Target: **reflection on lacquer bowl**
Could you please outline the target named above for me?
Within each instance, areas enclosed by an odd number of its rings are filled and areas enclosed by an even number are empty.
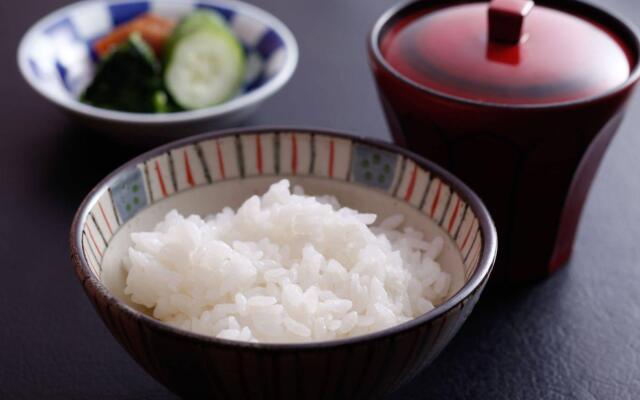
[[[60,107],[74,118],[99,131],[130,143],[151,143],[159,139],[176,138],[214,128],[232,127],[256,109],[258,105],[283,87],[293,74],[298,60],[298,48],[294,37],[288,28],[274,16],[254,6],[237,1],[223,0],[202,0],[191,2],[176,0],[106,0],[74,3],[53,12],[36,23],[23,37],[18,50],[18,63],[22,74],[28,83],[47,100]],[[148,12],[176,21],[196,9],[211,9],[224,17],[244,49],[247,62],[245,78],[239,94],[223,103],[201,109],[161,114],[147,114],[107,110],[82,103],[77,99],[94,75],[97,57],[92,50],[92,44],[117,26]]]
[[[372,398],[390,392],[430,364],[456,333],[473,308],[488,279],[497,251],[496,233],[489,214],[477,196],[455,177],[429,161],[392,145],[329,131],[286,128],[269,128],[226,131],[192,137],[163,146],[140,156],[118,169],[96,186],[80,206],[73,223],[71,235],[72,259],[84,289],[107,327],[134,359],[151,375],[179,395],[188,397],[298,399],[333,398]],[[170,210],[175,208],[184,214],[212,214],[227,206],[238,207],[245,198],[263,192],[280,178],[287,178],[311,194],[332,194],[344,205],[382,217],[400,213],[428,238],[443,237],[444,246],[438,261],[451,276],[451,286],[447,298],[434,309],[407,322],[372,333],[338,340],[304,343],[253,343],[225,340],[185,331],[156,320],[124,294],[126,272],[121,262],[131,244],[130,232],[150,229]],[[382,160],[386,166],[374,181],[366,171],[372,165],[365,160]],[[135,185],[137,202],[130,200]]]

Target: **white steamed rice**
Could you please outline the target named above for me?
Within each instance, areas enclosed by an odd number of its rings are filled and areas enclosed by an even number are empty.
[[[156,318],[183,329],[220,338],[258,342],[297,342],[331,340],[369,333],[404,322],[430,310],[447,297],[451,278],[435,260],[444,245],[440,236],[430,242],[424,239],[422,233],[408,227],[398,230],[404,221],[401,215],[390,216],[377,227],[371,226],[376,219],[376,214],[365,214],[339,205],[335,198],[306,196],[298,186],[290,193],[288,179],[272,185],[262,197],[252,196],[235,212],[230,207],[203,219],[195,214],[185,218],[173,209],[151,232],[134,233],[125,264],[128,273],[125,292],[133,302],[148,307]]]

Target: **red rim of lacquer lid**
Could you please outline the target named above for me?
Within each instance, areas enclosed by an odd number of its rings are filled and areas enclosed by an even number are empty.
[[[478,104],[509,107],[547,107],[595,100],[618,91],[638,79],[638,35],[630,25],[618,18],[596,7],[577,1],[537,1],[535,5],[529,0],[494,0],[490,2],[446,1],[413,1],[390,10],[378,20],[372,32],[370,47],[378,61],[393,74],[412,85],[446,98]]]

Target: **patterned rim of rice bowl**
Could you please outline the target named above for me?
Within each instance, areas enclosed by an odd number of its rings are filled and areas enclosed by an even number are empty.
[[[221,398],[251,398],[259,395],[268,398],[366,398],[391,391],[415,375],[435,358],[456,333],[473,308],[489,277],[497,251],[496,233],[490,215],[478,197],[457,178],[433,163],[394,145],[327,130],[285,127],[235,129],[191,137],[162,146],[131,160],[100,182],[86,198],[74,218],[70,240],[72,259],[84,289],[108,328],[135,360],[150,374],[177,394],[187,397],[205,395]],[[115,252],[133,224],[156,209],[165,210],[200,199],[204,205],[230,197],[230,192],[259,193],[270,184],[284,177],[329,194],[336,194],[341,202],[351,194],[374,207],[376,202],[407,212],[413,221],[423,220],[447,240],[446,252],[459,260],[458,287],[443,304],[416,318],[384,330],[339,340],[293,344],[252,343],[219,339],[174,328],[147,315],[128,304],[103,282],[103,268],[112,262],[109,253]]]
[[[200,120],[225,115],[255,105],[275,93],[291,78],[298,62],[298,48],[294,36],[286,26],[274,16],[252,5],[238,1],[224,0],[200,0],[196,1],[164,0],[107,0],[103,1],[87,1],[70,4],[44,17],[28,30],[21,41],[18,51],[18,63],[21,73],[27,81],[39,94],[65,109],[83,115],[110,121],[152,124],[159,126],[166,123]],[[176,18],[198,8],[215,10],[225,18],[245,49],[247,57],[247,73],[241,94],[221,104],[201,109],[162,114],[131,113],[98,108],[80,102],[76,97],[92,78],[97,55],[92,49],[92,43],[118,25],[147,12],[171,18]]]

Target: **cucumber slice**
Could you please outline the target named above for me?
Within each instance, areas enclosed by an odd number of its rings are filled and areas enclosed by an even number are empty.
[[[168,41],[167,47],[172,48],[176,40],[203,28],[206,29],[218,29],[229,33],[233,35],[223,17],[218,12],[207,10],[197,10],[192,12],[187,16],[181,20],[174,30]]]
[[[170,94],[177,104],[186,109],[195,109],[211,106],[224,101],[236,94],[243,80],[245,69],[245,58],[243,48],[226,24],[216,13],[208,11],[197,11],[183,20],[176,29],[167,46],[167,60],[164,77],[166,87]]]

